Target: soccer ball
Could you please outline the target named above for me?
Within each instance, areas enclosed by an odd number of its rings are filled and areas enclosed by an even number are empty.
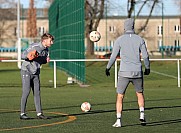
[[[101,38],[101,34],[97,31],[92,31],[90,34],[90,40],[94,42],[98,42]]]
[[[87,112],[91,110],[91,104],[88,102],[83,102],[81,105],[81,109],[83,112]]]

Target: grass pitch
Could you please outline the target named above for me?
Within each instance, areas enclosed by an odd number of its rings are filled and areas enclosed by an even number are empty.
[[[25,133],[40,132],[47,133],[51,132],[58,133],[81,133],[85,132],[94,133],[113,133],[124,132],[145,133],[143,132],[151,133],[155,132],[160,133],[179,133],[181,130],[181,88],[177,87],[177,76],[177,72],[176,63],[172,62],[151,62],[151,68],[152,72],[149,76],[145,76],[145,85],[144,83],[145,93],[146,107],[145,111],[148,124],[144,127],[139,124],[139,112],[135,92],[132,85],[130,84],[127,90],[124,102],[122,122],[123,127],[119,128],[113,128],[112,125],[116,120],[115,109],[116,94],[114,86],[114,68],[111,69],[111,77],[106,77],[104,71],[106,66],[106,62],[94,62],[86,64],[86,84],[91,85],[88,87],[81,87],[77,84],[67,85],[66,82],[67,78],[66,74],[61,71],[57,71],[57,89],[53,88],[53,69],[45,65],[42,67],[41,74],[41,97],[44,114],[52,118],[48,120],[40,120],[36,119],[36,115],[32,93],[31,91],[27,105],[27,110],[28,116],[32,117],[33,119],[25,121],[19,119],[20,100],[22,91],[21,90],[20,70],[17,69],[16,63],[0,63],[0,132]],[[80,108],[81,103],[86,101],[90,102],[92,106],[92,111],[85,113],[83,113]]]

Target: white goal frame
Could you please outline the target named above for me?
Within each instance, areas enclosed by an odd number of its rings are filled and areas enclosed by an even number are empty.
[[[57,79],[56,72],[57,71],[56,68],[57,70],[56,66],[56,62],[68,62],[72,61],[71,62],[77,61],[81,62],[79,61],[88,62],[93,61],[97,62],[102,61],[100,62],[104,61],[108,62],[110,60],[108,59],[70,59],[66,60],[68,59],[64,60],[66,59],[63,59],[59,60],[50,60],[50,62],[53,62],[54,76],[54,88],[57,88],[57,82],[56,84]],[[177,79],[178,87],[180,87],[180,64],[179,64],[181,59],[150,59],[150,61],[176,61],[177,63]],[[122,59],[116,59],[115,64],[115,89],[117,86],[117,82],[118,74],[117,76],[118,70],[118,63],[116,63]],[[21,62],[18,60],[1,60],[0,62]],[[105,68],[106,70],[106,65]],[[21,61],[23,61],[22,59]]]

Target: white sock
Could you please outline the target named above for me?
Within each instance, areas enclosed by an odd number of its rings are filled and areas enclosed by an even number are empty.
[[[21,116],[25,114],[26,113],[22,113],[20,114]]]
[[[140,112],[144,112],[144,107],[140,107],[139,110],[140,108]]]
[[[43,113],[37,113],[37,116],[39,116]]]
[[[120,123],[121,121],[121,113],[118,113],[116,114],[117,118],[116,123]]]
[[[118,120],[119,119],[121,118],[121,113],[117,113],[116,115]]]
[[[140,107],[140,119],[144,119],[144,107]]]

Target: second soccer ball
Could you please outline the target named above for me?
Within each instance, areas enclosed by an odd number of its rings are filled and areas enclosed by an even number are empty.
[[[81,109],[83,112],[87,112],[91,110],[91,104],[88,102],[83,102],[81,105]]]
[[[97,31],[92,31],[90,34],[90,40],[94,42],[98,42],[101,38],[101,34]]]

